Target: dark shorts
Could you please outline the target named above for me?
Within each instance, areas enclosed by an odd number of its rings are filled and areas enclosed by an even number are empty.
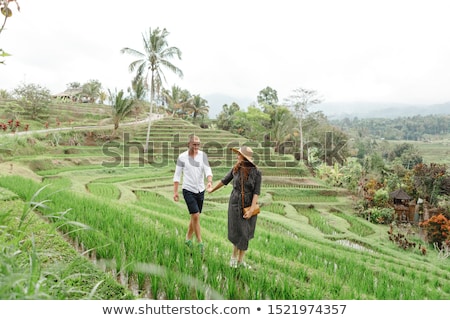
[[[183,195],[188,208],[190,214],[201,213],[203,205],[204,197],[204,191],[199,193],[196,193],[183,189]]]

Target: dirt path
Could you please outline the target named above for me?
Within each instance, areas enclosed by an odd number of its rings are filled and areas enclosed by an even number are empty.
[[[106,125],[102,125],[82,126],[78,126],[59,128],[54,128],[38,130],[25,131],[21,131],[13,133],[6,133],[5,136],[12,136],[25,135],[37,133],[45,133],[52,132],[81,130],[92,129],[110,129],[114,126],[111,124]],[[124,123],[120,123],[120,126],[130,126],[138,124],[148,123],[149,119],[147,117],[146,119],[129,122]],[[160,120],[165,115],[157,114],[152,114],[151,121]]]

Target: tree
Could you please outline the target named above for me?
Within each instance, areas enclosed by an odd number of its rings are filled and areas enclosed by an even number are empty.
[[[13,90],[13,94],[17,100],[18,104],[24,109],[25,114],[29,116],[31,119],[36,120],[43,117],[47,115],[48,106],[51,101],[51,97],[50,90],[39,85],[35,84],[23,84]]]
[[[270,137],[275,143],[274,147],[276,152],[280,152],[284,153],[285,150],[280,150],[280,146],[290,138],[290,134],[292,133],[295,126],[295,120],[292,115],[288,108],[282,106],[280,107],[274,108],[273,112],[271,112],[271,118],[272,124],[270,132],[271,133]]]
[[[82,89],[82,95],[86,97],[90,103],[94,103],[99,97],[101,93],[102,86],[101,83],[97,80],[89,80],[87,83],[83,84]]]
[[[134,100],[128,97],[124,97],[124,93],[121,89],[117,94],[117,90],[113,93],[108,89],[109,95],[109,100],[111,104],[111,108],[112,118],[114,125],[114,127],[112,135],[114,136],[116,131],[119,127],[119,122],[131,113]]]
[[[191,94],[186,90],[182,90],[179,86],[173,85],[170,90],[162,89],[163,99],[167,105],[167,111],[171,113],[173,117],[176,114],[182,113],[190,98],[191,98]]]
[[[148,127],[145,147],[143,151],[147,152],[149,143],[151,124],[151,118],[153,111],[153,102],[155,98],[155,93],[160,91],[160,87],[163,79],[166,80],[162,71],[162,67],[166,68],[180,77],[184,77],[181,70],[170,62],[170,59],[177,57],[181,60],[181,51],[176,47],[169,47],[168,45],[167,38],[169,34],[165,28],[161,30],[157,28],[153,30],[150,27],[148,33],[142,34],[142,38],[144,47],[144,53],[128,47],[121,49],[121,53],[126,53],[137,57],[137,60],[133,61],[129,66],[129,71],[132,72],[136,71],[139,74],[145,75],[145,82],[148,84],[150,76],[150,107]]]
[[[0,99],[10,99],[12,98],[10,93],[6,90],[4,89],[0,89]]]
[[[265,87],[267,88],[261,90],[258,94],[257,99],[258,104],[262,106],[264,112],[267,112],[266,107],[267,109],[267,106],[275,107],[278,103],[278,98],[277,91],[269,87]]]
[[[318,96],[317,92],[313,90],[309,90],[300,88],[294,90],[292,94],[286,100],[287,106],[291,108],[298,121],[299,128],[300,142],[300,160],[303,160],[303,120],[305,116],[308,112],[309,107],[313,105],[321,103],[322,101]]]
[[[447,182],[450,178],[447,172],[447,168],[445,164],[432,163],[429,165],[422,163],[416,165],[413,169],[413,181],[415,188],[418,192],[418,196],[425,199],[431,203],[436,206],[439,195],[448,195],[449,190],[445,187],[448,182]]]
[[[186,106],[187,110],[191,111],[193,120],[194,123],[198,115],[204,115],[208,114],[209,110],[208,102],[199,95],[194,95],[189,101]]]
[[[240,108],[238,104],[234,102],[229,106],[226,104],[222,106],[222,110],[219,114],[217,118],[217,124],[218,128],[224,130],[229,131],[232,127],[235,113],[240,110]]]
[[[131,95],[134,102],[133,107],[134,105],[134,112],[136,120],[137,120],[138,116],[144,108],[145,107],[145,103],[146,93],[147,92],[144,80],[141,74],[138,73],[133,79],[131,83],[131,88],[128,88],[128,91]]]

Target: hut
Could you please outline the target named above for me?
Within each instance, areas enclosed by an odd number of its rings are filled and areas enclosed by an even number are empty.
[[[402,189],[397,189],[389,194],[390,198],[393,199],[394,204],[405,204],[411,200],[412,198]]]
[[[54,99],[58,99],[62,101],[71,102],[75,102],[79,101],[82,93],[82,89],[80,88],[70,88],[72,89],[67,89],[63,92],[56,94],[52,95]]]
[[[411,204],[409,203],[412,197],[407,194],[403,189],[397,189],[389,194],[390,198],[393,199],[394,208],[396,216],[398,221],[405,222],[412,222],[414,219],[415,208],[415,204]]]

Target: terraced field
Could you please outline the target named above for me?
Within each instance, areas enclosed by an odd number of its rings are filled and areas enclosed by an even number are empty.
[[[118,139],[109,139],[103,130],[77,133],[83,143],[74,146],[67,143],[70,135],[61,139],[61,143],[39,154],[29,155],[23,154],[4,156],[0,186],[24,200],[30,199],[43,185],[47,186],[38,196],[50,200],[52,212],[66,212],[65,218],[90,227],[81,231],[70,224],[60,226],[62,231],[70,234],[70,241],[76,249],[86,253],[101,270],[111,273],[119,282],[127,285],[137,297],[152,299],[345,299],[450,299],[450,265],[431,249],[426,256],[418,250],[404,250],[388,240],[388,226],[375,225],[354,215],[351,195],[345,190],[331,188],[311,176],[308,169],[287,156],[281,156],[257,142],[249,141],[225,131],[200,128],[182,120],[169,118],[154,122],[151,128],[151,147],[148,154],[143,153],[147,124],[123,128]],[[201,219],[202,233],[206,245],[204,254],[184,248],[184,237],[189,219],[183,200],[177,203],[172,200],[173,185],[172,180],[176,156],[185,149],[188,135],[193,132],[202,139],[202,149],[208,153],[216,182],[226,173],[235,161],[235,157],[229,149],[244,143],[251,144],[263,174],[263,188],[260,200],[263,212],[259,215],[255,238],[251,241],[247,259],[253,269],[232,269],[228,265],[232,245],[227,240],[227,203],[230,190],[229,186],[207,196]],[[15,173],[25,169],[33,171],[34,179]],[[409,234],[412,240],[422,244],[419,235]],[[397,232],[405,232],[400,226]]]

